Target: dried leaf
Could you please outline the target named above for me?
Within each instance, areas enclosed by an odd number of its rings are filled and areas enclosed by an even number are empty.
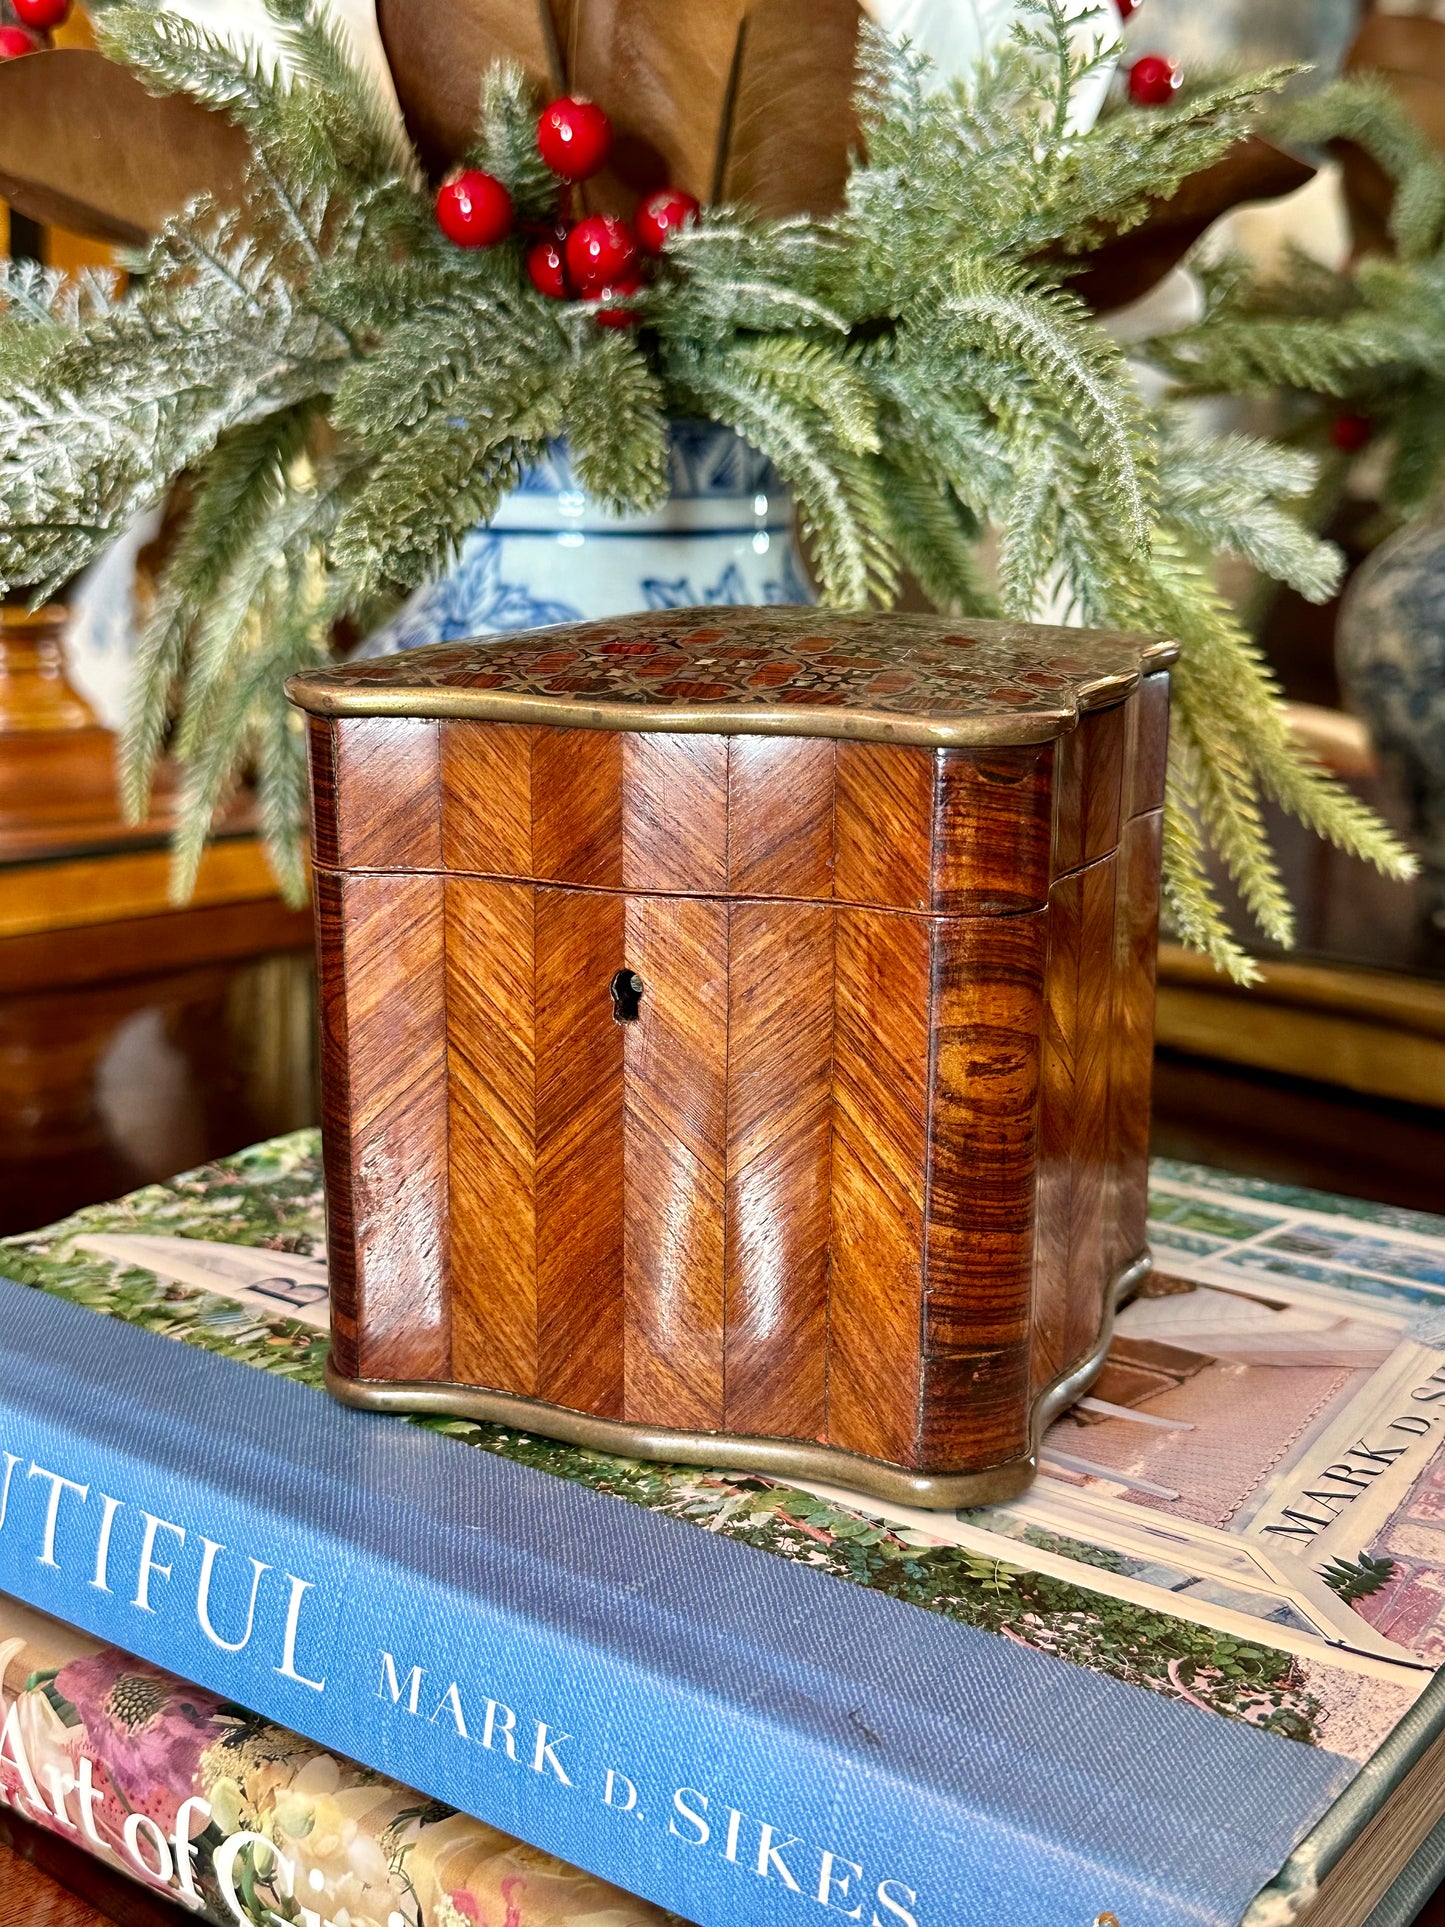
[[[408,129],[426,163],[439,173],[460,159],[473,142],[482,78],[487,68],[498,59],[515,59],[547,93],[562,93],[566,85],[560,51],[567,44],[572,0],[473,0],[377,0],[378,25]]]
[[[705,200],[712,196],[740,31],[751,0],[574,0],[567,64],[571,89],[599,101],[612,117],[616,134],[611,169],[589,197],[601,205],[625,209],[634,197],[669,182]],[[810,35],[812,6],[802,9],[792,0],[796,39]]]
[[[714,187],[722,199],[744,201],[768,216],[833,213],[842,202],[850,149],[859,136],[853,105],[857,42],[862,15],[858,0],[811,0],[803,26],[796,0],[758,0],[745,21],[730,113]]]
[[[1365,19],[1342,68],[1348,76],[1376,73],[1389,81],[1432,146],[1445,151],[1445,22],[1425,15],[1398,15],[1374,14]]]
[[[1087,266],[1070,283],[1096,311],[1106,312],[1128,305],[1153,289],[1215,220],[1235,206],[1290,194],[1314,178],[1313,166],[1258,136],[1247,136],[1211,166],[1188,178],[1171,198],[1157,203],[1144,223],[1100,247],[1087,258]]]
[[[25,217],[108,242],[141,244],[197,193],[208,191],[231,203],[240,201],[248,151],[243,135],[221,116],[182,96],[153,97],[131,73],[98,53],[81,49],[55,49],[0,63],[0,196]]]

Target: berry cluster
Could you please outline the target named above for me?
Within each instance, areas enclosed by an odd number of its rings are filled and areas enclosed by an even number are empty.
[[[0,24],[0,60],[6,60],[43,49],[48,44],[47,35],[67,20],[71,9],[71,0],[9,0],[9,12],[14,15],[14,23]]]
[[[531,234],[525,261],[529,278],[540,293],[555,300],[580,299],[592,305],[600,325],[624,327],[636,320],[631,310],[615,304],[641,289],[643,256],[660,256],[670,235],[698,217],[699,205],[694,197],[676,188],[663,188],[642,199],[631,223],[614,215],[594,214],[570,221],[561,217],[549,228]],[[604,110],[587,99],[565,97],[551,102],[539,117],[537,149],[565,190],[595,176],[606,164],[612,147],[612,126]],[[503,182],[483,170],[465,169],[450,176],[438,192],[436,222],[448,239],[460,247],[492,247],[511,238],[517,227],[511,195]]]

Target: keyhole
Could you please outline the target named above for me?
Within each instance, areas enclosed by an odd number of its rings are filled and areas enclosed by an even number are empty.
[[[641,978],[630,969],[624,968],[616,973],[610,983],[610,992],[613,1003],[615,1021],[628,1022],[636,1021],[640,1013],[640,1003],[645,987]]]

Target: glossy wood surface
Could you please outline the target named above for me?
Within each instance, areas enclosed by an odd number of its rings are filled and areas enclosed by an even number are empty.
[[[934,926],[932,966],[932,1099],[929,1119],[927,1231],[923,1339],[924,1380],[917,1457],[921,1463],[973,1469],[1029,1450],[1029,1376],[1041,1036],[1047,914],[1043,909],[1015,916],[941,921]],[[1084,1356],[1098,1332],[1099,1304],[1095,1292],[1092,1331],[1075,1356]]]
[[[448,1177],[444,887],[439,876],[318,877],[323,1049],[323,1117],[327,1133],[328,1249],[338,1254],[332,1282],[337,1304],[338,1360],[350,1356],[363,1376],[380,1370],[413,1377],[446,1377],[450,1370]]]
[[[901,1464],[913,1462],[920,1384],[919,1354],[923,1295],[923,1236],[927,1179],[931,933],[928,921],[869,910],[840,910],[836,922],[832,1272],[829,1311],[828,1429],[830,1442],[851,1451]]]
[[[318,865],[348,869],[427,869],[642,893],[837,901],[939,915],[999,915],[1042,906],[1052,877],[1079,865],[1082,846],[1117,842],[1127,724],[1123,708],[1084,719],[1086,742],[1059,762],[1069,789],[1056,800],[1053,745],[969,752],[795,738],[554,729],[501,723],[443,721],[439,726],[440,856],[421,860],[434,841],[428,738],[401,736],[396,719],[312,720]],[[352,772],[344,809],[375,814],[362,835],[344,831],[347,859],[331,822],[333,737],[337,766]],[[395,856],[409,809],[421,819],[404,832],[416,860]],[[356,731],[378,731],[374,754],[355,747]],[[406,721],[407,732],[439,727]]]
[[[623,960],[647,985],[638,1020],[614,1024],[624,1043],[624,1284],[625,1330],[624,1418],[690,1430],[717,1429],[723,1413],[724,1253],[728,1052],[728,907],[723,901],[627,898]]]
[[[1142,1248],[1165,677],[1051,743],[968,751],[859,742],[360,717],[312,723],[317,822],[318,900],[327,1019],[328,1177],[339,1291],[336,1364],[349,1377],[472,1384],[643,1427],[815,1440],[924,1471],[979,1472],[1028,1455],[1034,1398],[1096,1348],[1112,1280]],[[635,1012],[612,1000],[618,972],[641,981]]]
[[[0,1234],[26,1230],[314,1119],[308,913],[285,909],[255,838],[231,835],[206,852],[196,900],[181,911],[171,904],[166,784],[158,789],[158,812],[142,825],[122,822],[115,790],[115,738],[96,727],[54,728],[65,685],[40,702],[6,647],[0,647]],[[15,727],[21,703],[39,728]],[[45,682],[55,664],[40,661],[36,674]],[[6,611],[4,643],[10,642],[14,611]]]
[[[338,723],[331,731],[331,778],[335,786],[336,866],[348,870],[433,870],[441,867],[440,756],[437,724],[403,717]]]
[[[728,892],[733,895],[829,900],[833,896],[834,856],[834,781],[836,746],[830,741],[744,736],[731,739],[728,748]]]
[[[123,1927],[176,1927],[193,1916],[167,1896],[126,1877],[111,1857],[103,1859],[64,1838],[29,1823],[12,1809],[0,1814],[0,1927]]]
[[[535,892],[537,1055],[536,1101],[539,1360],[538,1395],[548,1401],[615,1419],[623,1416],[625,1385],[623,1273],[625,1216],[623,1110],[624,1037],[612,1014],[609,984],[624,960],[626,902],[620,895],[540,890]]]
[[[462,1381],[503,1383],[534,1396],[538,1372],[537,1289],[535,937],[532,895],[507,884],[468,878],[450,880],[445,887],[447,1051],[451,1201],[451,1372]]]
[[[727,1179],[724,1422],[727,1430],[812,1438],[826,1434],[830,1220],[833,1126],[835,916],[825,906],[738,902],[729,911],[729,992],[727,1054]]]

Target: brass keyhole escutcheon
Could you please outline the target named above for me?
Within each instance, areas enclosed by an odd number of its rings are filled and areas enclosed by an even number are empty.
[[[616,973],[611,981],[610,988],[615,1020],[620,1023],[636,1021],[640,1014],[640,1004],[645,988],[643,981],[635,972],[624,967]]]

